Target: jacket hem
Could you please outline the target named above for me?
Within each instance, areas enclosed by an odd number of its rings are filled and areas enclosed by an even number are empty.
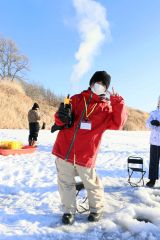
[[[66,160],[64,157],[64,156],[61,155],[54,152],[51,153],[57,157],[61,158],[61,159],[70,163],[74,164],[74,160],[70,159]],[[95,166],[96,165],[88,164],[83,164],[81,163],[76,161],[75,164],[83,167],[90,168],[94,168]]]

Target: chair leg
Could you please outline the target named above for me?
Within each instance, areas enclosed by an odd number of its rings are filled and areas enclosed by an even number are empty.
[[[131,180],[131,177],[133,173],[133,170],[132,172],[129,176],[129,177],[128,181],[131,186],[136,187],[141,187],[138,185],[142,180],[142,186],[144,186],[144,178],[143,178],[146,172],[142,172],[142,175],[140,179],[137,183],[133,183],[129,180]]]
[[[129,177],[128,180],[129,184],[131,181],[130,180],[133,173],[133,170],[130,174],[130,171],[128,169],[128,173]]]

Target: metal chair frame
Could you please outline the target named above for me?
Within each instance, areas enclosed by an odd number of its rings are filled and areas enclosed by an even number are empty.
[[[141,185],[139,185],[142,180],[142,186],[144,186],[144,180],[143,178],[146,172],[144,169],[143,164],[143,158],[136,156],[129,156],[127,160],[127,164],[128,176],[129,176],[128,181],[129,184],[134,187],[138,187]],[[133,182],[132,183],[131,178],[134,172],[139,172],[141,175],[141,177],[139,181],[137,182]],[[137,165],[133,167],[133,164]]]
[[[78,205],[77,208],[77,212],[82,214],[83,213],[89,211],[89,208],[84,207],[82,204],[83,204],[87,201],[88,197],[86,196],[82,201],[80,205],[79,203],[79,207],[83,210],[80,211],[78,208]],[[76,182],[76,192],[77,190],[76,197],[77,197],[79,193],[82,189],[85,189],[84,185],[82,181],[78,182]]]

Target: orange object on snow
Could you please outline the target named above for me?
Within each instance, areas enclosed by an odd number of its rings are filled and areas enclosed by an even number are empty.
[[[36,148],[37,147],[27,146],[29,145],[25,146],[20,149],[6,149],[0,148],[0,155],[4,155],[5,156],[9,155],[24,154],[29,154],[35,152]]]

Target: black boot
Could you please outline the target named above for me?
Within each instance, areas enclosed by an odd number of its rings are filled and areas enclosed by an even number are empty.
[[[32,140],[29,140],[29,146],[32,146]]]
[[[146,186],[149,187],[154,187],[156,180],[149,180],[151,181],[147,182]]]
[[[88,221],[92,222],[96,222],[100,220],[102,216],[102,213],[97,213],[91,212],[88,217]]]
[[[74,220],[74,214],[66,213],[64,213],[62,217],[62,223],[65,224],[73,224]]]

